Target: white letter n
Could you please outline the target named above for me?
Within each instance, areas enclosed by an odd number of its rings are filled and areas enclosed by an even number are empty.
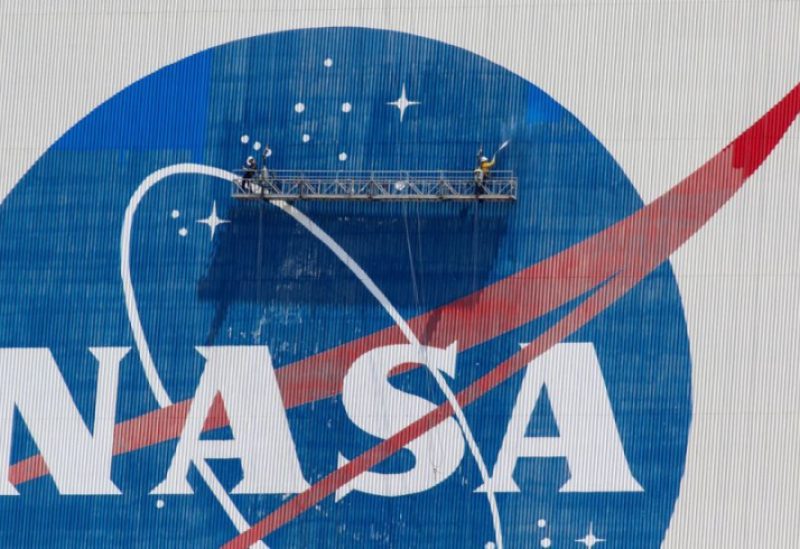
[[[0,349],[0,495],[19,495],[8,478],[11,453],[14,410],[18,409],[49,470],[60,494],[115,495],[121,493],[111,480],[111,467],[117,395],[119,364],[129,348],[89,348],[99,363],[93,435],[87,428],[72,398],[51,352],[47,349]]]

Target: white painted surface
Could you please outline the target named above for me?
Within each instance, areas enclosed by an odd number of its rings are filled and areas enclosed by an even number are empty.
[[[601,139],[647,201],[658,196],[733,138],[800,80],[800,3],[792,1],[653,2],[548,0],[535,3],[495,0],[420,0],[369,2],[353,0],[296,0],[290,3],[210,0],[111,2],[51,0],[0,2],[0,197],[4,196],[54,140],[101,102],[139,78],[199,50],[242,37],[293,28],[351,25],[396,29],[442,40],[485,56],[542,87],[574,113]],[[686,474],[665,547],[796,547],[800,497],[800,280],[800,125],[795,124],[777,151],[737,197],[672,258],[686,309],[694,361],[694,412]]]

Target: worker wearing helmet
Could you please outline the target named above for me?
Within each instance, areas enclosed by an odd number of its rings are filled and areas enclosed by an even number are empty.
[[[246,160],[245,164],[242,170],[243,174],[242,179],[242,188],[248,192],[252,192],[251,180],[255,177],[258,168],[256,160],[253,156],[249,156]]]
[[[482,154],[479,159],[479,167],[481,171],[482,175],[482,180],[484,181],[488,179],[490,174],[491,169],[495,164],[497,160],[493,157],[491,160]]]
[[[476,185],[476,189],[475,190],[476,194],[485,194],[486,190],[484,184],[489,178],[492,167],[495,166],[496,158],[489,159],[484,153],[482,147],[477,154],[477,165],[473,173]]]

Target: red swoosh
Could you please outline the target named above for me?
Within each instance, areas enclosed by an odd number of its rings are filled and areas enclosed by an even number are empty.
[[[695,172],[651,204],[596,235],[539,264],[550,263],[553,274],[562,273],[563,279],[554,281],[557,289],[562,286],[561,297],[584,282],[596,280],[605,273],[615,273],[610,281],[526,347],[457,394],[459,405],[466,406],[510,377],[548,349],[586,324],[637,284],[698,230],[736,193],[776,146],[800,111],[800,84],[751,127]],[[450,403],[446,402],[431,412],[322,479],[308,489],[285,503],[251,528],[224,545],[225,549],[246,548],[293,519],[363,472],[370,469],[451,415]],[[571,279],[576,273],[586,276],[577,282]]]
[[[527,354],[543,352],[542,343],[564,333],[554,344],[582,325],[580,315],[592,314],[584,323],[612,302],[611,297],[621,295],[663,261],[706,222],[742,185],[772,151],[800,110],[800,89],[799,85],[748,130],[701,168],[652,204],[606,230],[560,253],[459,300],[412,319],[409,324],[423,342],[441,347],[458,339],[460,349],[465,350],[520,326],[564,304],[617,274],[603,289],[525,349]],[[391,327],[284,367],[276,372],[286,408],[339,394],[345,372],[357,357],[376,346],[406,341],[397,327]],[[114,456],[179,437],[192,400],[187,400],[120,423],[115,428]],[[418,436],[425,432],[407,431],[424,420],[432,426],[450,415],[450,409],[439,407],[431,418],[424,418],[324,479],[310,490],[319,492],[321,482],[330,494],[339,482],[346,482],[360,473],[356,468],[367,464],[366,457],[385,459],[386,444],[391,441],[395,451],[408,442],[395,443],[410,435]],[[529,362],[517,354],[458,395],[462,406],[470,402]],[[44,460],[37,454],[10,467],[9,479],[14,485],[49,474]],[[228,425],[224,409],[217,400],[205,425],[206,430]],[[308,491],[285,504],[299,508]],[[247,534],[249,540],[274,512]],[[651,261],[645,261],[648,249]]]

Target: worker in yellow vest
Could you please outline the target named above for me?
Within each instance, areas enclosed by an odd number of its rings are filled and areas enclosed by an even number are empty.
[[[508,139],[500,145],[500,146],[490,159],[485,155],[482,146],[477,153],[477,167],[473,170],[476,187],[476,194],[485,194],[486,190],[484,184],[490,177],[491,173],[491,169],[495,166],[496,162],[497,154],[505,148],[509,143]]]
[[[483,154],[483,152],[481,149],[478,156],[478,168],[481,173],[481,182],[485,181],[489,178],[491,169],[496,163],[496,156],[493,156],[491,160]]]
[[[481,195],[487,193],[484,185],[490,176],[492,167],[496,164],[496,155],[490,160],[484,153],[482,147],[477,154],[477,164],[474,170],[475,190],[475,195]]]

